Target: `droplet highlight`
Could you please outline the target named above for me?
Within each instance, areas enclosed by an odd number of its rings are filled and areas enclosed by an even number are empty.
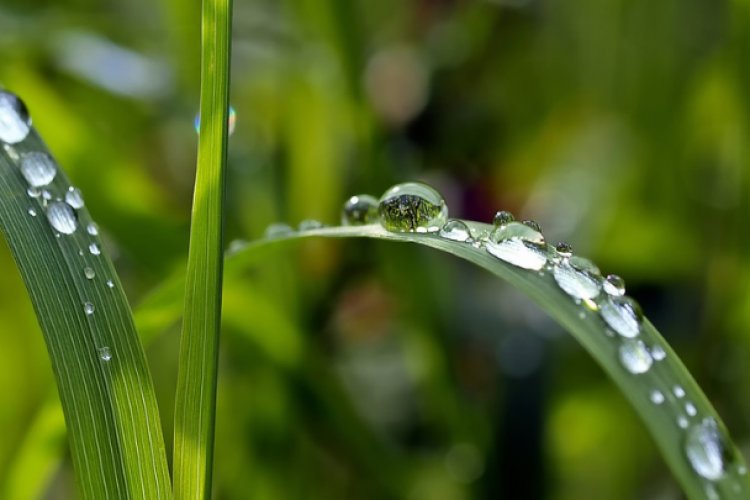
[[[228,111],[228,118],[227,122],[228,128],[228,135],[232,135],[234,132],[236,127],[237,115],[235,109],[230,104]],[[201,118],[200,113],[197,113],[194,119],[194,126],[195,132],[199,134],[200,130]]]
[[[343,225],[353,226],[370,224],[378,221],[378,200],[373,196],[365,194],[361,194],[350,197],[345,203],[342,210],[341,219]]]
[[[30,186],[30,189],[37,188],[50,184],[56,178],[57,169],[52,159],[48,154],[40,152],[32,152],[28,153],[24,153],[21,157],[20,169],[23,176]],[[29,191],[30,196],[38,198],[38,189],[34,191]],[[37,196],[32,196],[33,192]]]
[[[63,234],[71,234],[75,232],[78,226],[77,218],[73,209],[67,203],[61,202],[51,202],[47,209],[47,217],[50,224],[53,228]]]
[[[93,315],[95,311],[95,309],[94,305],[90,302],[86,302],[85,304],[84,302],[84,311],[86,315]]]
[[[431,187],[421,183],[411,182],[396,185],[387,190],[380,199],[378,210],[381,223],[386,230],[393,232],[413,232],[426,233],[439,231],[446,221],[448,213],[448,209],[442,196]]]

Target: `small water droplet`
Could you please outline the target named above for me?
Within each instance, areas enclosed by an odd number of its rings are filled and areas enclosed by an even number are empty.
[[[512,213],[508,211],[498,211],[493,218],[493,224],[496,228],[507,224],[514,221],[515,219]]]
[[[530,270],[539,271],[545,266],[549,257],[549,251],[540,232],[527,225],[516,222],[510,222],[495,229],[490,235],[486,245],[487,251],[492,255],[515,266]]]
[[[89,246],[89,252],[93,255],[98,256],[101,254],[101,250],[97,243],[91,243]]]
[[[673,394],[678,398],[683,398],[686,394],[683,388],[679,385],[675,385],[673,388]]]
[[[471,233],[469,228],[463,221],[456,219],[449,219],[440,230],[439,235],[446,239],[459,242],[466,242],[471,239]]]
[[[575,256],[568,258],[564,258],[559,264],[554,267],[554,278],[560,288],[569,295],[576,299],[593,299],[600,294],[601,286],[601,276],[597,267],[590,260]]]
[[[5,91],[0,91],[0,140],[6,143],[14,144],[24,140],[29,134],[31,127],[31,119],[27,109],[22,100],[12,93]]]
[[[445,222],[448,214],[448,209],[441,195],[431,187],[421,183],[409,182],[396,185],[387,190],[380,199],[378,211],[380,216],[380,222],[386,230],[393,232],[418,232],[423,233],[439,231]]]
[[[29,208],[28,210],[28,214],[33,217],[36,217],[37,213],[35,209],[33,208]]]
[[[41,192],[41,196],[44,201],[45,204],[52,199],[52,194],[47,190],[42,190]]]
[[[68,203],[58,202],[51,202],[47,209],[47,217],[52,227],[61,233],[66,234],[71,234],[75,232],[78,225],[75,213]]]
[[[636,337],[639,333],[643,315],[640,307],[636,301],[631,298],[626,296],[620,297],[610,297],[601,304],[600,309],[601,316],[611,329],[623,337],[631,338]]]
[[[98,227],[95,223],[92,222],[87,225],[87,233],[90,235],[95,236],[99,234]]]
[[[623,341],[619,348],[619,357],[622,364],[630,373],[637,374],[641,374],[647,372],[650,368],[653,362],[648,350],[643,342],[639,340],[633,340],[629,339]]]
[[[38,188],[50,184],[56,176],[57,170],[53,160],[48,154],[40,152],[31,152],[22,154],[20,168],[23,176],[29,184],[31,188]]]
[[[523,220],[521,223],[540,233],[542,232],[542,230],[540,226],[537,222],[533,220],[527,219],[528,220]]]
[[[651,354],[654,360],[659,361],[665,359],[666,355],[666,351],[659,345],[654,345],[651,349]]]
[[[562,256],[564,257],[568,257],[572,256],[573,250],[571,245],[565,242],[558,242],[555,246],[556,251]]]
[[[39,188],[35,187],[28,187],[27,192],[28,196],[32,198],[39,198],[41,195],[41,191]]]
[[[325,226],[320,221],[312,219],[305,219],[299,223],[298,228],[301,231],[307,231],[319,229]]]
[[[660,391],[655,389],[651,391],[650,395],[650,399],[652,403],[658,405],[662,404],[665,400],[665,398],[664,394]]]
[[[689,402],[688,401],[685,405],[685,409],[686,413],[690,416],[696,416],[697,414],[697,410],[693,403]]]
[[[65,195],[65,201],[72,207],[76,209],[80,209],[84,207],[84,202],[83,197],[81,192],[78,188],[71,186],[68,190]]]
[[[103,361],[107,362],[111,360],[112,356],[110,348],[105,346],[97,349],[98,350],[99,358]]]
[[[692,426],[687,434],[685,444],[685,452],[690,463],[696,473],[709,480],[717,480],[723,477],[727,469],[728,464],[732,459],[728,438],[725,432],[714,418],[706,417],[699,423]]]
[[[114,288],[115,286],[114,282],[111,279],[106,281],[106,285],[110,288]]]
[[[20,158],[20,157],[18,153],[14,147],[8,144],[3,144],[3,148],[6,152],[9,158],[15,162],[17,162]]]
[[[95,309],[94,305],[90,302],[86,302],[85,304],[84,302],[84,311],[86,315],[91,315],[94,313]]]
[[[373,196],[365,194],[361,194],[350,197],[345,203],[342,210],[341,218],[342,224],[351,226],[371,224],[377,222],[378,218],[378,200]]]
[[[275,223],[268,226],[265,231],[265,237],[270,239],[279,238],[291,235],[295,232],[289,225],[282,223]]]
[[[677,419],[677,423],[680,428],[684,429],[688,428],[689,424],[689,420],[684,415],[680,415]]]
[[[611,274],[606,277],[606,278],[603,284],[604,292],[611,296],[621,296],[625,294],[625,283],[623,279],[617,275]]]
[[[237,118],[235,109],[230,105],[228,111],[228,135],[232,135],[235,131]],[[197,113],[194,119],[194,126],[196,133],[200,134],[200,126],[201,120],[200,113]]]
[[[84,268],[84,274],[87,279],[90,280],[94,279],[96,275],[94,270],[92,268],[88,267]]]

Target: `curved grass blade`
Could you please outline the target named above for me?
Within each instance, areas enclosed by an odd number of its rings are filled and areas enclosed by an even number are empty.
[[[116,498],[171,498],[171,489],[158,412],[146,359],[136,334],[129,306],[120,286],[112,264],[102,251],[95,227],[77,191],[71,191],[69,181],[54,163],[36,132],[32,130],[26,138],[14,146],[5,145],[0,151],[0,227],[7,240],[28,290],[48,348],[65,417],[73,460],[82,497],[87,499]],[[30,187],[19,166],[27,154],[43,155],[56,172],[55,179],[38,188]],[[48,219],[56,214],[58,226],[54,228]],[[67,196],[71,204],[59,201]]]
[[[183,322],[175,406],[174,477],[174,490],[176,498],[210,498],[213,454],[218,352],[221,310],[224,185],[228,130],[227,124],[230,65],[231,0],[203,0],[202,21],[202,33],[201,116],[196,179],[194,193]]]

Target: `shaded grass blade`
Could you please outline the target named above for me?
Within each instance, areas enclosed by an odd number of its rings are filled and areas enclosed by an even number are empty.
[[[218,348],[220,324],[223,256],[224,167],[226,163],[231,27],[231,0],[204,0],[202,15],[201,117],[196,178],[194,194],[185,294],[184,312],[175,407],[174,488],[176,498],[210,498],[211,484],[215,416]]]
[[[145,356],[135,331],[129,306],[119,284],[114,268],[105,254],[99,251],[102,242],[85,229],[93,221],[84,207],[76,209],[77,229],[71,234],[58,234],[47,221],[46,210],[54,200],[64,197],[71,184],[58,168],[54,181],[43,188],[51,194],[48,202],[44,195],[31,198],[27,192],[29,186],[19,170],[19,157],[28,152],[46,152],[46,148],[34,131],[22,143],[0,149],[0,225],[19,268],[44,334],[64,412],[73,461],[82,497],[87,499],[116,498],[171,498],[169,477],[157,406]]]

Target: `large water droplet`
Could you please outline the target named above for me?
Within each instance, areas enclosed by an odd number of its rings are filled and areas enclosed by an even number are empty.
[[[604,301],[600,306],[600,313],[605,322],[617,333],[624,337],[631,338],[636,337],[639,333],[643,315],[638,303],[630,297],[624,296],[620,297],[611,297]]]
[[[696,473],[709,480],[717,480],[724,476],[728,463],[731,459],[731,453],[726,434],[713,417],[706,417],[699,423],[692,426],[687,433],[685,444],[685,452],[690,463]]]
[[[600,294],[601,286],[601,276],[598,268],[590,260],[575,256],[563,259],[559,264],[554,267],[553,275],[559,287],[570,296],[576,299],[592,299],[596,297]]]
[[[65,201],[72,207],[76,209],[80,209],[84,207],[84,202],[83,197],[81,192],[78,188],[71,186],[68,190],[65,195]]]
[[[52,227],[61,233],[66,234],[71,234],[76,231],[78,224],[74,210],[67,203],[61,202],[51,202],[47,209],[47,217]]]
[[[12,93],[5,91],[0,91],[0,140],[6,143],[13,144],[17,143],[25,139],[29,134],[31,127],[31,119],[27,109],[22,100]]]
[[[378,209],[381,223],[388,231],[397,232],[438,232],[445,222],[448,214],[447,206],[441,195],[431,187],[421,183],[410,182],[396,185],[386,191],[380,200]]]
[[[538,271],[544,267],[549,257],[549,253],[542,234],[529,226],[518,222],[510,222],[495,229],[490,235],[486,245],[487,251],[492,255],[515,266],[525,269]]]
[[[94,279],[96,275],[94,270],[92,268],[88,267],[84,268],[84,274],[87,279],[90,280]]]
[[[237,118],[235,109],[230,105],[228,111],[228,135],[232,135],[235,130]],[[200,129],[201,119],[200,113],[197,113],[194,119],[194,126],[196,133],[200,133]]]
[[[365,194],[361,194],[350,197],[344,204],[341,217],[342,224],[351,226],[371,224],[377,222],[378,216],[378,200],[373,196]]]
[[[619,357],[622,364],[630,373],[637,374],[641,374],[647,372],[650,368],[653,362],[650,354],[644,343],[639,340],[624,340],[619,348]]]
[[[23,176],[31,187],[30,189],[42,187],[47,185],[53,181],[56,175],[57,171],[56,167],[52,159],[48,154],[40,152],[30,152],[22,155],[20,168]],[[37,190],[28,192],[32,197],[39,197],[32,195],[40,192]]]
[[[468,241],[471,237],[470,229],[463,221],[456,219],[450,219],[444,224],[439,233],[440,236],[453,241],[464,242]]]
[[[99,357],[101,360],[107,362],[111,360],[112,356],[110,348],[105,346],[97,349]]]
[[[612,296],[620,296],[624,295],[625,291],[625,283],[623,279],[617,275],[611,274],[606,277],[606,278],[603,284],[603,288],[606,293]]]
[[[275,223],[268,226],[265,231],[265,237],[269,239],[279,238],[291,235],[295,232],[289,225],[282,223]]]
[[[84,302],[84,311],[86,315],[93,315],[95,309],[94,305],[90,302],[86,302],[85,304]]]

